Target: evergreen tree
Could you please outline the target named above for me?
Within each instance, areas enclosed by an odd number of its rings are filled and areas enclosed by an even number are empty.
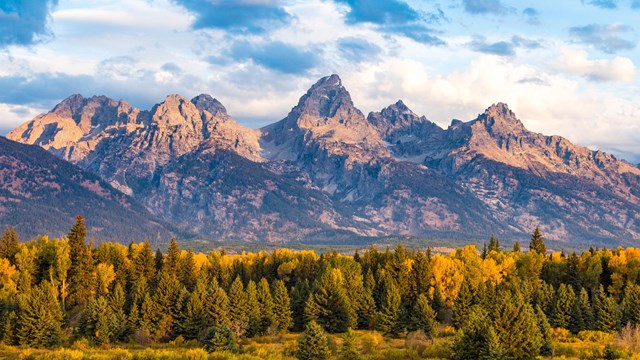
[[[453,316],[452,320],[453,324],[457,329],[461,328],[468,315],[469,310],[473,303],[473,295],[471,289],[471,285],[468,279],[466,277],[461,286],[457,297],[454,301],[453,312]]]
[[[540,354],[544,356],[548,356],[552,354],[553,350],[552,345],[552,338],[550,326],[547,317],[539,306],[536,309],[536,317],[538,328],[540,332],[542,341],[541,340]]]
[[[514,242],[513,245],[512,252],[516,253],[520,253],[521,251],[521,247],[518,241]]]
[[[424,294],[420,294],[414,306],[411,316],[411,324],[409,328],[410,331],[422,330],[428,338],[434,338],[437,327],[436,315],[431,307],[428,299]]]
[[[517,359],[536,359],[542,345],[543,340],[538,325],[538,321],[532,308],[523,298],[521,294],[517,290],[514,292],[504,291],[497,297],[492,316],[493,322],[493,326],[499,342],[502,355],[508,358]]]
[[[583,321],[585,325],[583,330],[589,329],[593,327],[594,321],[593,309],[590,302],[588,293],[585,288],[581,288],[578,298],[575,300],[578,302],[580,309],[580,313],[582,316]]]
[[[15,265],[16,261],[15,257],[19,251],[19,241],[18,236],[14,228],[9,229],[9,227],[6,227],[3,235],[0,241],[0,258],[5,258],[9,260],[10,264]]]
[[[343,341],[339,356],[339,360],[359,360],[361,357],[355,346],[355,335],[352,329],[348,329],[348,330],[343,337]]]
[[[400,310],[401,296],[396,284],[391,276],[387,275],[383,277],[382,290],[382,295],[383,293],[380,309],[377,318],[377,326],[379,330],[388,335],[397,336],[400,331],[398,320],[399,320]]]
[[[69,296],[73,304],[84,305],[92,295],[95,286],[94,265],[91,249],[86,243],[86,228],[83,216],[77,215],[75,223],[71,229],[67,237],[69,242],[70,253],[69,284]]]
[[[276,280],[273,284],[273,315],[274,313],[273,323],[279,331],[286,331],[291,328],[293,321],[290,300],[285,284],[282,280]]]
[[[196,284],[194,292],[191,293],[181,313],[180,320],[178,324],[179,328],[179,333],[186,339],[195,339],[199,337],[201,331],[213,325],[213,321],[209,319],[206,309],[206,302],[209,297],[205,280],[199,279]]]
[[[491,234],[490,241],[488,246],[488,250],[489,252],[491,251],[500,252],[500,244],[498,240],[496,238],[495,240],[494,234]]]
[[[305,315],[308,321],[315,321],[330,333],[343,332],[348,328],[355,326],[357,321],[356,314],[353,308],[350,304],[344,288],[340,282],[340,270],[328,268],[320,277],[316,283],[314,292],[310,295],[305,308]]]
[[[539,229],[539,227],[536,227],[530,241],[530,251],[532,251],[536,252],[540,254],[546,254],[546,246],[544,242],[543,238]]]
[[[574,308],[574,303],[576,300],[575,294],[572,287],[568,286],[563,283],[560,286],[556,295],[553,308],[552,323],[554,327],[559,327],[569,329],[572,319],[571,315]]]
[[[142,302],[140,306],[139,319],[139,325],[137,329],[142,331],[147,334],[151,335],[155,329],[155,325],[157,324],[161,309],[158,309],[156,303],[152,299],[149,293],[145,293]]]
[[[628,283],[625,290],[624,297],[622,302],[623,314],[623,318],[622,323],[624,324],[631,323],[635,325],[640,323],[640,285]]]
[[[155,257],[151,246],[147,238],[141,245],[139,249],[135,255],[133,260],[132,269],[132,280],[136,281],[142,278],[149,284],[151,284],[156,272]]]
[[[175,324],[176,317],[179,317],[182,305],[179,300],[181,290],[179,282],[175,276],[163,272],[158,276],[157,285],[152,297],[157,316],[157,322],[155,328],[155,335],[160,339],[166,339],[171,338]]]
[[[237,349],[233,333],[225,324],[220,326],[215,326],[208,328],[202,338],[200,339],[203,344],[208,352],[213,352],[236,351]]]
[[[330,358],[331,354],[328,344],[327,336],[322,328],[319,324],[312,320],[306,326],[304,331],[298,340],[298,354],[297,358],[300,360],[324,360]]]
[[[180,249],[178,244],[176,238],[172,238],[168,247],[166,256],[163,265],[163,271],[172,274],[177,275],[180,258]]]
[[[440,320],[441,314],[446,310],[447,306],[442,296],[441,290],[439,286],[437,284],[434,288],[434,291],[432,301],[432,307],[438,317],[439,321]]]
[[[601,285],[596,296],[595,307],[594,312],[596,329],[607,332],[615,332],[620,329],[621,313],[618,305],[614,298],[605,294],[603,286]]]
[[[373,297],[373,288],[374,290],[373,283],[370,287],[365,285],[362,297],[362,301],[359,307],[358,312],[358,326],[363,329],[372,330],[376,327],[377,313],[378,312],[375,301]]]
[[[155,273],[160,273],[162,270],[164,262],[164,256],[160,249],[159,248],[156,250],[155,257]]]
[[[63,314],[60,305],[55,297],[52,284],[48,282],[44,281],[29,292],[18,294],[17,333],[17,337],[19,345],[25,345],[33,347],[51,347],[59,344],[62,336],[62,326]]]
[[[190,248],[184,257],[180,259],[178,269],[178,276],[182,284],[184,284],[189,291],[192,291],[197,281],[197,276],[195,270],[196,266],[195,265],[194,253]]]
[[[261,308],[260,303],[258,300],[258,292],[256,284],[253,280],[250,280],[247,286],[246,291],[246,296],[247,304],[246,304],[248,316],[248,325],[247,336],[252,337],[260,334],[261,326]]]
[[[113,316],[111,326],[114,340],[124,341],[127,334],[127,317],[124,310],[126,302],[126,297],[124,293],[124,290],[120,284],[116,283],[114,290],[109,300],[109,306]]]
[[[260,312],[259,327],[258,334],[265,334],[269,328],[274,322],[274,304],[273,299],[268,281],[264,278],[262,278],[259,283],[257,294]]]
[[[454,351],[454,358],[459,360],[478,359],[486,360],[497,359],[501,357],[502,353],[497,336],[486,311],[476,304],[470,308],[468,318],[461,330],[459,330],[453,347]]]
[[[205,302],[205,309],[208,319],[208,323],[215,327],[221,328],[225,325],[228,329],[229,319],[228,314],[229,300],[225,291],[218,284],[217,280],[214,278],[207,293],[207,298]]]
[[[301,331],[304,329],[305,319],[305,311],[306,303],[309,297],[310,293],[310,288],[309,281],[306,279],[302,280],[298,280],[295,285],[292,292],[291,298],[291,302],[293,321],[293,331]]]
[[[249,327],[249,311],[247,298],[242,281],[239,276],[233,282],[229,291],[229,301],[232,306],[230,306],[228,311],[230,323],[230,327],[236,338],[242,337],[247,331]]]

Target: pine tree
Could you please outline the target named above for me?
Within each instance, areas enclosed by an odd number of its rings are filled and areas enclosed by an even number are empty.
[[[290,329],[293,322],[292,317],[292,313],[289,295],[288,295],[286,287],[282,280],[276,280],[273,285],[273,304],[274,302],[273,311],[274,316],[273,319],[273,323],[279,331],[286,331]]]
[[[420,294],[414,306],[411,316],[411,323],[409,327],[409,331],[421,330],[430,338],[434,338],[437,326],[436,314],[431,307],[428,299],[424,294]]]
[[[205,333],[203,337],[200,339],[203,344],[208,352],[215,352],[236,351],[237,349],[233,333],[226,325],[221,325],[208,328]]]
[[[437,284],[434,288],[434,291],[432,301],[432,307],[439,319],[440,319],[442,312],[446,310],[447,306],[442,296],[441,290],[439,286]]]
[[[362,301],[359,307],[358,314],[358,326],[363,329],[372,330],[376,327],[377,315],[378,312],[375,301],[373,297],[373,285],[371,286],[365,286],[362,297]]]
[[[640,285],[629,283],[626,287],[622,303],[623,313],[623,318],[622,323],[624,324],[631,323],[635,325],[640,323]]]
[[[208,321],[212,326],[220,328],[224,326],[228,327],[229,321],[228,313],[229,301],[227,294],[218,284],[217,280],[214,278],[209,287],[207,294],[207,298],[205,302],[205,311],[208,317]]]
[[[330,333],[345,332],[347,328],[355,326],[357,320],[355,312],[350,304],[344,288],[340,282],[339,270],[335,269],[327,269],[320,277],[316,283],[315,289],[308,299],[305,309],[305,316],[308,321],[315,321]]]
[[[517,359],[536,359],[542,345],[543,340],[538,326],[538,322],[533,309],[523,298],[521,294],[517,290],[514,292],[504,291],[497,297],[491,318],[493,319],[493,327],[498,338],[502,355],[508,358]]]
[[[95,286],[94,265],[91,249],[86,243],[86,228],[83,216],[77,215],[75,223],[71,229],[67,237],[69,241],[70,253],[70,260],[71,262],[69,270],[69,298],[73,304],[84,305],[88,300],[93,292]]]
[[[207,313],[205,304],[208,298],[208,293],[205,281],[199,278],[193,293],[191,293],[181,313],[180,321],[178,322],[179,332],[185,339],[195,339],[199,337],[201,331],[213,325],[213,320],[209,321],[209,317]]]
[[[8,259],[11,264],[14,265],[16,260],[15,257],[19,250],[19,241],[18,236],[14,228],[9,229],[9,227],[6,227],[3,235],[0,241],[0,258],[4,258]]]
[[[518,241],[514,242],[513,245],[512,252],[516,253],[520,253],[521,251],[521,247]]]
[[[63,314],[60,306],[53,292],[53,285],[48,282],[44,281],[29,292],[18,294],[18,312],[17,337],[19,345],[25,345],[33,347],[51,347],[59,344],[62,336],[62,326]]]
[[[552,337],[550,325],[548,321],[547,317],[539,306],[536,309],[536,319],[539,331],[540,331],[542,342],[541,340],[540,354],[544,356],[548,356],[552,354],[553,350],[552,345]]]
[[[2,328],[2,338],[0,339],[0,343],[10,346],[15,344],[16,334],[16,330],[17,316],[14,310],[4,314],[3,321],[0,325]]]
[[[141,244],[139,249],[135,255],[133,260],[132,269],[132,280],[136,281],[142,278],[149,284],[151,284],[156,272],[155,261],[155,257],[151,246],[147,238],[145,241]]]
[[[189,291],[192,291],[197,281],[197,275],[195,271],[196,266],[195,265],[194,253],[190,248],[184,257],[180,259],[178,267],[178,277],[181,283],[184,284]]]
[[[536,252],[540,254],[546,254],[546,246],[540,231],[539,227],[536,227],[530,241],[530,251],[532,251]]]
[[[164,256],[160,249],[159,248],[156,250],[155,257],[155,271],[156,273],[160,273],[162,270],[164,262]]]
[[[126,302],[126,297],[124,293],[124,290],[120,284],[116,283],[114,290],[112,294],[109,299],[109,306],[111,311],[113,315],[113,321],[111,325],[112,329],[113,336],[115,340],[124,341],[126,337],[127,331],[127,317],[124,311],[125,306]]]
[[[258,293],[256,283],[252,280],[250,280],[247,286],[246,291],[246,296],[247,304],[246,304],[248,316],[248,325],[247,336],[252,337],[260,334],[261,326],[261,308],[260,303],[258,300]]]
[[[387,275],[383,277],[382,288],[382,299],[377,319],[378,319],[377,326],[379,330],[388,335],[397,336],[400,331],[398,322],[400,313],[401,296],[395,282],[391,276]]]
[[[454,301],[453,312],[453,316],[452,320],[453,324],[457,329],[461,328],[468,315],[469,310],[473,303],[473,295],[471,289],[471,284],[466,277],[461,286],[457,297]]]
[[[459,360],[478,359],[488,360],[501,358],[501,349],[497,336],[486,311],[478,305],[476,305],[469,309],[469,316],[461,330],[459,330],[453,347],[454,351],[454,358]]]
[[[301,331],[304,329],[305,319],[305,311],[306,303],[309,297],[310,293],[310,286],[308,281],[309,280],[306,279],[297,281],[292,291],[291,300],[291,304],[293,316],[293,331]]]
[[[168,247],[166,256],[164,262],[163,267],[163,271],[164,271],[170,274],[177,274],[180,258],[180,249],[178,244],[176,238],[172,238]]]
[[[592,309],[591,303],[589,299],[589,296],[585,288],[581,288],[579,295],[576,301],[577,301],[580,307],[580,312],[582,315],[585,326],[583,330],[589,329],[593,326],[594,322],[593,307]]]
[[[274,322],[274,304],[273,299],[268,281],[264,278],[262,278],[259,283],[257,295],[258,300],[260,307],[260,312],[259,327],[258,334],[265,334],[269,328]]]
[[[242,337],[247,331],[249,327],[249,311],[247,298],[242,281],[239,276],[233,282],[229,291],[229,301],[232,306],[230,306],[228,311],[230,323],[230,327],[236,338]]]
[[[594,313],[595,319],[595,328],[601,331],[610,332],[615,332],[620,329],[621,313],[618,305],[614,298],[605,294],[603,286],[601,285],[597,294],[596,297]]]
[[[306,326],[304,331],[298,340],[298,354],[297,358],[300,360],[324,360],[330,358],[331,354],[328,344],[327,336],[321,326],[314,321],[310,321]]]
[[[355,335],[352,329],[348,329],[343,337],[343,341],[339,356],[339,360],[359,360],[361,357],[355,346]]]
[[[500,252],[500,244],[498,240],[496,239],[495,238],[493,233],[492,232],[490,239],[490,241],[488,247],[488,251],[491,252],[491,251]]]
[[[574,308],[574,303],[576,300],[575,294],[573,288],[562,283],[558,289],[555,299],[553,309],[552,322],[553,326],[568,329],[571,322],[571,314]]]
[[[155,334],[160,339],[166,339],[171,338],[174,327],[174,323],[181,310],[181,305],[178,299],[181,291],[180,284],[176,277],[167,273],[161,272],[157,281],[157,285],[152,297],[154,306],[157,310],[157,322],[155,328]]]

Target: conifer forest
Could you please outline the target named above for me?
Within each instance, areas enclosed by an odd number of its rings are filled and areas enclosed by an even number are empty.
[[[437,253],[430,248],[410,249],[401,245],[382,249],[372,246],[346,255],[330,249],[320,254],[309,250],[295,251],[284,248],[252,253],[228,253],[223,250],[199,254],[183,248],[174,238],[166,249],[154,249],[148,241],[126,245],[115,242],[91,243],[87,237],[83,218],[79,215],[66,238],[51,239],[42,235],[25,243],[10,227],[5,230],[0,243],[0,358],[41,359],[464,359],[636,359],[640,354],[640,248],[592,248],[581,253],[548,252],[543,235],[535,228],[528,244],[501,245],[492,235],[483,250],[471,245],[446,253]]]

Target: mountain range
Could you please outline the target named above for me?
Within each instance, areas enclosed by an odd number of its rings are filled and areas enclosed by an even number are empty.
[[[355,107],[350,95],[337,75],[330,75],[314,84],[283,119],[256,131],[238,124],[219,101],[204,93],[190,100],[173,94],[149,110],[136,109],[123,100],[117,101],[101,96],[86,98],[73,94],[48,113],[37,116],[9,133],[6,138],[32,147],[3,140],[0,144],[0,160],[6,161],[8,149],[22,147],[20,152],[35,152],[33,144],[72,164],[69,169],[83,175],[70,176],[76,189],[84,190],[82,176],[93,179],[116,200],[110,214],[134,219],[134,210],[138,232],[189,233],[203,239],[245,241],[284,241],[360,237],[412,236],[479,240],[493,233],[506,241],[522,239],[538,225],[549,240],[602,244],[632,244],[640,239],[640,168],[604,152],[580,147],[559,136],[547,136],[529,131],[505,103],[494,104],[469,122],[455,120],[445,129],[410,110],[401,100],[367,116]],[[30,213],[6,208],[2,220],[13,226],[30,217]],[[64,162],[25,158],[19,161],[27,168],[43,168]],[[93,193],[76,193],[88,203],[107,200]],[[12,191],[4,172],[0,191]],[[24,172],[24,179],[39,175]],[[55,228],[55,218],[46,229]]]

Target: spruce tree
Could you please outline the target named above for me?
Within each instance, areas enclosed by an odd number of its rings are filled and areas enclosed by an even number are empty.
[[[471,288],[471,284],[466,277],[461,286],[457,297],[454,301],[452,322],[457,329],[461,328],[468,315],[469,310],[473,303],[473,296]]]
[[[151,246],[147,238],[141,245],[139,249],[135,255],[132,266],[132,277],[134,282],[142,278],[149,284],[152,284],[152,281],[154,278],[156,270],[155,263],[155,257]]]
[[[180,258],[180,249],[178,244],[176,238],[172,238],[168,247],[165,259],[163,265],[163,271],[173,275],[177,274]]]
[[[595,319],[595,329],[607,332],[614,332],[619,331],[621,319],[621,312],[617,303],[612,296],[607,296],[602,285],[601,285],[597,294],[596,297],[594,313]]]
[[[435,336],[437,325],[436,315],[430,305],[430,302],[424,294],[420,294],[411,313],[411,322],[409,328],[410,331],[422,330],[429,338],[433,339]]]
[[[536,227],[532,235],[530,242],[530,251],[532,251],[536,252],[540,254],[546,254],[546,246],[540,231],[539,227]]]
[[[358,312],[358,326],[363,329],[372,330],[376,327],[377,315],[378,312],[375,301],[373,297],[373,286],[365,286],[362,296],[362,301],[359,307]]]
[[[247,304],[246,304],[248,315],[248,323],[247,336],[250,337],[256,336],[260,334],[260,330],[261,310],[260,304],[258,300],[258,293],[256,283],[252,280],[250,280],[246,288],[246,296]]]
[[[192,291],[197,281],[197,276],[195,270],[196,266],[195,265],[194,253],[190,248],[184,257],[180,259],[178,269],[178,277],[181,283],[184,284],[189,291]]]
[[[306,326],[304,331],[298,340],[298,354],[297,358],[300,360],[324,360],[330,358],[331,354],[328,344],[327,336],[321,326],[314,321],[310,321]]]
[[[625,290],[624,297],[622,302],[623,314],[623,318],[622,323],[624,324],[631,323],[635,325],[640,323],[640,285],[628,283]]]
[[[382,299],[377,319],[377,328],[386,335],[395,336],[399,335],[400,330],[398,320],[399,322],[400,311],[401,295],[395,282],[390,275],[383,276],[382,289]]]
[[[273,323],[279,331],[288,331],[291,327],[293,323],[290,299],[285,285],[282,280],[276,280],[273,284]]]
[[[502,352],[500,347],[500,343],[497,339],[497,336],[487,313],[482,307],[475,305],[470,308],[468,319],[464,323],[463,327],[459,330],[453,346],[454,352],[454,359],[460,360],[477,359],[487,360],[500,358]]]
[[[116,283],[114,290],[109,299],[109,306],[111,311],[113,315],[113,321],[111,325],[112,329],[113,336],[115,340],[124,341],[126,337],[127,331],[127,317],[124,310],[126,303],[126,297],[124,293],[124,290],[120,284]]]
[[[490,241],[488,247],[488,251],[491,252],[491,251],[500,252],[500,244],[498,240],[496,239],[495,238],[493,232],[490,237]]]
[[[543,340],[538,325],[538,321],[532,308],[523,298],[517,289],[515,292],[504,291],[497,297],[491,318],[493,321],[493,327],[498,338],[502,355],[508,358],[517,359],[536,359],[542,345]]]
[[[71,262],[68,274],[69,280],[69,297],[72,303],[78,305],[85,305],[93,292],[95,285],[95,277],[93,272],[95,267],[90,246],[86,245],[86,228],[83,216],[77,215],[75,223],[71,229],[67,237],[69,242],[70,252],[70,260]]]
[[[218,284],[217,280],[214,278],[209,287],[207,294],[207,298],[205,302],[205,311],[207,315],[209,323],[213,326],[220,328],[224,326],[228,327],[229,323],[228,311],[229,301],[227,294]]]
[[[302,280],[298,280],[295,285],[292,291],[291,300],[292,313],[293,321],[293,331],[301,331],[304,329],[305,319],[305,311],[306,303],[309,297],[310,293],[310,288],[309,281],[306,279]]]
[[[203,344],[208,352],[215,352],[236,351],[237,347],[233,333],[225,324],[220,326],[215,326],[208,328],[203,336],[200,340]]]
[[[263,277],[260,281],[258,285],[257,293],[257,297],[259,305],[260,313],[258,332],[258,334],[265,334],[269,328],[274,322],[274,304],[273,299],[268,281]]]
[[[355,343],[355,335],[352,329],[348,329],[343,337],[343,341],[339,356],[339,360],[358,360],[361,358],[360,354],[356,348]]]
[[[199,279],[195,287],[194,292],[190,294],[181,313],[180,321],[178,322],[179,332],[185,339],[195,339],[199,337],[201,331],[213,325],[213,320],[211,320],[206,311],[206,302],[208,299],[207,285],[203,279]]]
[[[512,252],[516,253],[520,253],[521,251],[521,247],[519,242],[517,241],[513,243],[513,245]]]
[[[4,258],[8,259],[11,264],[14,265],[16,260],[15,257],[19,250],[19,241],[18,236],[14,228],[9,229],[9,227],[6,227],[3,235],[0,241],[0,258]]]
[[[574,304],[576,300],[575,294],[573,288],[563,283],[558,289],[555,299],[553,307],[552,323],[554,327],[559,327],[569,329],[572,319],[571,315],[574,308]]]
[[[233,282],[229,291],[229,301],[231,305],[228,310],[230,325],[230,329],[233,331],[236,338],[240,338],[246,333],[249,328],[249,312],[247,296],[244,290],[244,287],[242,281],[238,275]]]
[[[33,347],[51,347],[59,344],[61,340],[63,314],[60,306],[53,292],[53,285],[45,280],[40,285],[33,287],[31,291],[24,293],[18,294],[17,333],[17,337],[19,345],[25,345]]]
[[[356,314],[350,303],[344,288],[340,282],[337,270],[328,268],[320,277],[315,285],[315,289],[308,299],[305,309],[305,314],[307,321],[315,321],[330,333],[345,332],[347,328],[355,326],[357,321]]]
[[[536,309],[536,319],[537,323],[541,336],[541,340],[540,354],[544,356],[548,356],[553,353],[552,342],[552,337],[550,325],[546,316],[542,309],[538,306]]]

